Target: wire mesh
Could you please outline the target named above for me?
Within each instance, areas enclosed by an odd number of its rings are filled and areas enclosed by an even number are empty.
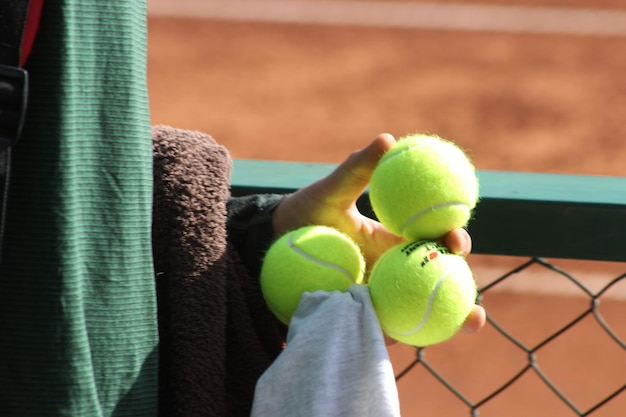
[[[398,383],[421,368],[462,403],[471,416],[477,416],[499,397],[503,395],[523,378],[534,375],[536,383],[545,385],[553,397],[564,405],[558,413],[542,408],[541,415],[586,416],[594,415],[607,404],[614,403],[617,398],[626,399],[626,339],[615,329],[615,325],[623,326],[624,303],[621,286],[626,284],[626,272],[611,279],[605,279],[599,289],[592,289],[580,279],[542,258],[533,258],[513,268],[480,288],[478,301],[487,307],[488,325],[507,341],[508,347],[487,347],[492,357],[524,355],[516,366],[508,367],[501,381],[477,394],[477,390],[471,390],[451,378],[436,360],[431,361],[429,353],[439,347],[415,348],[415,358],[397,372],[396,379]],[[582,300],[582,308],[572,309],[556,304],[559,298],[552,299],[550,309],[562,310],[565,319],[540,312],[533,318],[529,318],[527,325],[551,329],[536,340],[526,340],[510,328],[514,321],[507,323],[503,313],[502,322],[498,316],[498,308],[493,314],[487,302],[491,298],[496,298],[503,293],[503,288],[522,273],[537,275],[538,271],[543,274],[541,280],[559,280],[559,289],[567,288],[568,297],[575,293],[578,300]],[[592,338],[596,339],[593,343],[602,343],[607,349],[586,352],[582,358],[577,356],[575,351]],[[538,400],[532,390],[522,390],[518,406],[522,408]],[[616,299],[619,305],[611,311],[617,312],[612,319],[606,319],[601,307],[605,301]],[[541,358],[559,358],[559,356],[573,357],[575,362],[558,368]],[[613,368],[610,377],[602,371],[599,360]],[[586,330],[591,324],[600,330],[605,338]],[[575,333],[584,327],[581,338],[575,339],[568,337],[568,333]],[[510,302],[502,311],[518,308]],[[522,409],[519,415],[536,415]],[[595,398],[590,402],[590,395]]]

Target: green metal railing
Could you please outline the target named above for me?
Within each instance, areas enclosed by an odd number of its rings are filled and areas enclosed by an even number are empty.
[[[626,262],[626,178],[483,171],[478,173],[481,186],[481,201],[470,226],[475,253],[498,255],[530,256],[615,261]],[[330,173],[335,165],[325,164],[250,160],[236,160],[232,180],[234,195],[262,192],[289,192],[304,186]],[[359,202],[359,208],[365,215],[374,216],[365,194]]]
[[[474,254],[514,257],[520,261],[481,285],[479,300],[487,307],[489,332],[495,332],[501,343],[480,348],[499,360],[483,364],[478,373],[486,372],[506,355],[521,358],[500,372],[501,376],[478,387],[451,378],[437,359],[437,346],[415,350],[414,359],[403,365],[397,376],[399,384],[413,372],[424,372],[444,387],[465,411],[457,415],[531,415],[554,416],[626,415],[626,325],[626,297],[618,290],[626,285],[626,257],[626,178],[480,171],[479,176],[481,187],[481,201],[469,226]],[[557,296],[545,299],[552,311],[563,312],[559,317],[539,312],[533,317],[528,316],[526,326],[549,327],[541,335],[530,341],[518,336],[511,323],[505,325],[507,312],[521,307],[515,304],[491,308],[505,292],[499,289],[525,275],[541,275],[541,283],[557,280],[562,287],[565,281],[577,294],[578,308],[570,308]],[[336,165],[324,164],[249,160],[236,160],[232,180],[232,195],[256,193],[289,193],[331,173]],[[618,270],[613,276],[603,278],[598,288],[591,288],[576,273],[566,271],[555,265],[562,260],[585,260],[591,262],[610,261]],[[559,405],[545,406],[532,389],[523,390],[501,412],[491,405],[523,385],[520,381],[533,377]],[[558,349],[575,357],[578,349],[586,355],[561,369],[544,362],[545,358],[564,356]],[[475,353],[456,353],[445,356],[463,367],[475,359]],[[589,327],[590,323],[599,331],[590,336],[586,333],[578,340],[568,338],[568,334],[578,332],[581,327]],[[359,209],[368,216],[374,216],[366,194],[358,201]],[[589,337],[601,338],[599,348],[586,346]],[[423,388],[416,387],[409,396],[420,396]],[[610,372],[602,373],[602,363],[610,366]],[[604,317],[612,311],[612,319]]]

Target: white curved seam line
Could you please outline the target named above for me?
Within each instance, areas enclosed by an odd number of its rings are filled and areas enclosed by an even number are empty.
[[[446,270],[442,276],[437,281],[434,288],[429,297],[427,308],[423,318],[421,322],[414,328],[408,331],[404,332],[399,332],[386,329],[389,333],[404,336],[409,336],[414,334],[420,331],[427,323],[432,312],[433,307],[436,296],[441,286],[445,280],[450,274],[451,272],[450,270]]]
[[[446,202],[427,207],[417,212],[407,219],[407,220],[401,227],[400,232],[403,234],[410,225],[416,220],[420,217],[431,211],[442,208],[454,206],[463,206],[469,208],[468,205],[462,202]]]
[[[289,247],[293,249],[297,253],[302,256],[306,259],[325,267],[333,269],[345,275],[354,284],[355,280],[351,273],[346,269],[339,265],[321,260],[312,256],[301,249],[294,244],[293,239],[293,234],[289,235],[288,243]]]
[[[387,156],[383,156],[383,159],[381,160],[381,164],[385,163],[390,160],[407,152],[413,150],[418,149],[424,146],[424,142],[420,142],[420,143],[409,146],[397,152],[392,155]]]

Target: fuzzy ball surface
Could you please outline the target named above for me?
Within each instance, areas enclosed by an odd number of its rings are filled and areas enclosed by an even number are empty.
[[[378,162],[371,179],[369,194],[372,207],[377,217],[390,231],[411,241],[436,239],[453,229],[463,227],[467,224],[478,201],[479,195],[479,185],[474,166],[464,151],[454,143],[436,136],[416,134],[401,138]]]
[[[279,320],[288,325],[304,292],[327,291],[344,291],[352,285],[362,283],[365,269],[365,261],[358,245],[346,235],[333,228],[322,226],[306,226],[285,234],[273,243],[265,255],[261,270],[260,282],[263,295],[269,308]]]
[[[472,309],[477,295],[477,288],[471,271],[464,258],[450,253],[445,246],[429,241],[418,241],[398,245],[384,253],[374,266],[368,281],[372,301],[383,330],[390,337],[404,343],[421,347],[443,342],[459,331]]]

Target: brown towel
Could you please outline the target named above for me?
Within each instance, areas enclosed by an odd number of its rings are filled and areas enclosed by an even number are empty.
[[[282,341],[275,323],[263,300],[257,280],[251,277],[226,239],[226,204],[229,194],[229,179],[232,163],[227,151],[206,134],[157,125],[153,130],[154,160],[154,195],[153,242],[157,287],[160,346],[160,416],[249,416],[256,381],[280,352]]]

